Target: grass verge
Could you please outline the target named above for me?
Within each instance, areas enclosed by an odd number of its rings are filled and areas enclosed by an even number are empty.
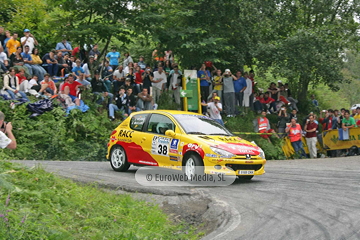
[[[146,202],[135,200],[129,195],[116,195],[103,191],[95,186],[81,186],[69,180],[62,179],[37,167],[29,169],[17,164],[1,160],[0,165],[0,239],[196,239],[200,237],[187,227],[189,226],[173,224],[158,206]]]

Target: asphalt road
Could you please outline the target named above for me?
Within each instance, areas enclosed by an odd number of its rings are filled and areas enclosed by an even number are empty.
[[[360,239],[360,156],[343,158],[306,160],[268,161],[266,165],[266,175],[256,176],[250,181],[237,181],[228,187],[160,187],[150,190],[153,192],[170,196],[179,194],[185,195],[195,191],[200,191],[209,195],[214,199],[226,203],[231,212],[231,219],[218,230],[204,238],[209,239],[304,239]],[[40,162],[48,170],[72,179],[90,182],[97,182],[107,185],[118,186],[128,191],[146,191],[152,188],[139,185],[135,180],[135,169],[125,173],[114,172],[108,162],[68,162],[46,161],[20,161],[26,165],[33,166]]]

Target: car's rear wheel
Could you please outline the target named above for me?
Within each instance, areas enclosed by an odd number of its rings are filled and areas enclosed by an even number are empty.
[[[184,172],[190,181],[192,181],[195,175],[197,176],[205,174],[204,173],[204,167],[203,163],[201,159],[198,155],[191,153],[193,154],[188,155],[184,163]]]
[[[241,180],[250,180],[255,176],[253,175],[244,175],[243,176],[239,176],[237,177]]]
[[[112,148],[110,156],[110,163],[113,170],[120,172],[124,172],[128,170],[130,166],[129,162],[128,164],[126,153],[123,147],[118,145],[116,145]]]

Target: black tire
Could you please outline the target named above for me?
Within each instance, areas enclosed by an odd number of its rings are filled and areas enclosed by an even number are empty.
[[[123,147],[118,145],[116,145],[111,149],[110,158],[110,163],[113,170],[120,172],[124,172],[128,170],[130,166],[129,162],[128,164],[126,153]]]
[[[241,180],[250,180],[255,176],[253,175],[244,175],[243,176],[239,176],[237,177]]]
[[[184,162],[183,170],[187,177],[188,177],[189,181],[194,182],[192,179],[195,174],[198,176],[204,174],[204,165],[202,160],[197,154],[191,153],[186,158]]]

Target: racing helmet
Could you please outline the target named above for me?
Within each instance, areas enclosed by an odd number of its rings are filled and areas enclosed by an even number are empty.
[[[169,128],[168,124],[164,123],[158,123],[156,129],[157,133],[164,134],[165,134],[166,130],[170,129]]]

